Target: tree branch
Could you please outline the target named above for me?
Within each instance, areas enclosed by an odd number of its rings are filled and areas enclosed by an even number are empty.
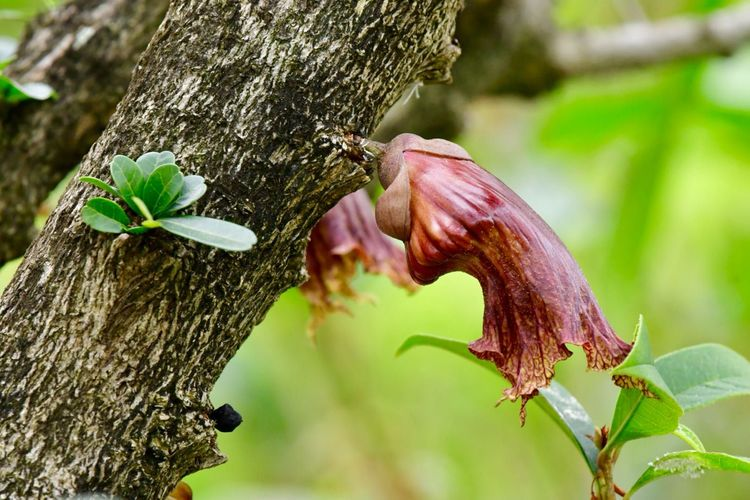
[[[704,17],[677,17],[657,22],[638,22],[610,28],[588,29],[578,33],[560,33],[552,40],[551,47],[553,65],[558,68],[563,77],[567,77],[619,70],[670,62],[682,59],[715,55],[730,55],[750,40],[750,4],[741,4],[736,6],[724,8]]]
[[[462,130],[465,118],[455,103],[463,103],[482,95],[518,95],[532,97],[550,90],[566,79],[584,75],[658,64],[687,58],[715,55],[729,55],[750,40],[750,5],[744,4],[725,8],[703,17],[685,16],[652,23],[640,22],[607,28],[587,29],[577,32],[560,31],[553,22],[551,0],[468,0],[466,9],[459,18],[457,36],[462,48],[462,55],[455,65],[453,85],[446,89],[428,88],[421,89],[422,99],[414,99],[390,115],[377,136],[385,141],[399,133],[408,131],[427,136],[453,137]]]
[[[16,60],[6,69],[6,74],[23,82],[43,82],[53,86],[60,99],[42,102],[28,101],[15,106],[0,102],[0,229],[0,264],[23,254],[34,235],[34,216],[39,206],[49,193],[80,160],[102,131],[115,107],[124,94],[137,59],[146,46],[166,11],[168,0],[74,0],[52,11],[43,14],[30,24],[25,37],[18,49]]]
[[[79,210],[96,189],[73,181],[0,300],[0,497],[61,497],[88,492],[108,493],[124,498],[163,499],[181,476],[224,460],[216,445],[208,394],[225,365],[281,292],[303,280],[304,251],[311,226],[343,195],[362,185],[368,178],[354,135],[367,135],[397,97],[415,81],[448,80],[450,67],[459,50],[451,43],[460,0],[424,0],[420,2],[309,0],[234,2],[222,0],[175,1],[138,65],[127,93],[104,132],[81,165],[81,174],[108,179],[108,163],[116,153],[134,156],[148,150],[172,149],[187,172],[204,175],[210,190],[197,206],[201,213],[241,223],[255,230],[259,242],[249,254],[233,254],[198,245],[157,231],[141,236],[113,236],[95,232],[80,221]]]

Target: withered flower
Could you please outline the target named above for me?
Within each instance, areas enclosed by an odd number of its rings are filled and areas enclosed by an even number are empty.
[[[554,374],[554,365],[572,354],[564,344],[582,345],[590,368],[604,369],[616,366],[629,352],[630,346],[617,337],[603,315],[579,266],[555,233],[524,201],[502,182],[477,165],[463,148],[444,140],[426,140],[410,133],[397,136],[385,148],[379,169],[381,182],[387,189],[377,202],[376,217],[379,226],[385,233],[405,241],[410,273],[417,283],[428,284],[447,272],[462,271],[475,277],[481,284],[485,303],[483,336],[470,345],[471,352],[479,358],[492,361],[512,385],[504,394],[510,400],[521,398],[524,403],[550,382]]]
[[[312,230],[306,253],[306,265],[309,279],[299,288],[311,305],[312,315],[308,330],[311,336],[328,313],[338,311],[348,312],[347,308],[332,296],[338,294],[350,298],[359,298],[358,294],[351,288],[350,282],[356,272],[357,262],[361,262],[366,272],[387,275],[394,284],[411,291],[418,287],[409,276],[404,251],[378,229],[371,201],[363,189],[345,196],[322,218]]]

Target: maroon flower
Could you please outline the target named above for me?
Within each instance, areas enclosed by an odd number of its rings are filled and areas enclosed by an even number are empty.
[[[383,274],[389,277],[393,283],[411,291],[418,288],[409,275],[404,252],[389,238],[379,230],[375,221],[372,204],[366,192],[361,189],[345,197],[325,215],[312,230],[306,253],[306,263],[309,279],[299,288],[311,305],[312,315],[308,330],[312,335],[328,313],[336,311],[348,312],[345,306],[333,298],[334,293],[354,299],[360,296],[350,287],[350,282],[356,271],[357,262],[362,262],[365,271],[374,274]]]
[[[402,134],[387,145],[379,168],[381,182],[387,189],[378,201],[376,215],[379,226],[384,232],[405,241],[410,272],[417,283],[428,284],[447,272],[463,271],[475,277],[481,284],[485,302],[483,336],[470,345],[470,351],[479,358],[492,361],[513,386],[505,391],[505,398],[514,400],[520,397],[524,403],[550,382],[556,362],[571,356],[566,343],[583,346],[590,369],[604,369],[616,366],[629,352],[630,346],[617,337],[603,315],[587,282],[575,260],[549,226],[519,197],[503,183],[473,162],[464,149],[445,140],[426,140],[412,134]]]

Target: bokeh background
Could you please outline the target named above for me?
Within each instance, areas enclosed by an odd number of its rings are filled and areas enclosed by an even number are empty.
[[[318,333],[316,345],[305,335],[308,307],[296,289],[285,294],[230,363],[211,396],[215,406],[229,401],[245,418],[236,432],[218,436],[229,462],[186,478],[199,499],[587,499],[591,478],[573,447],[544,414],[531,404],[526,427],[519,427],[518,406],[508,403],[493,407],[504,386],[500,380],[464,360],[426,347],[395,358],[397,347],[411,334],[426,333],[470,341],[481,335],[482,297],[476,281],[454,273],[410,297],[381,277],[359,276],[354,286],[376,300],[349,303],[351,315],[332,315]],[[521,194],[557,231],[579,261],[614,328],[628,341],[639,314],[644,314],[657,355],[701,342],[722,342],[750,359],[750,47],[731,57],[680,63],[570,82],[533,101],[504,98],[485,99],[471,104],[469,126],[458,141],[484,166]],[[683,421],[699,433],[708,449],[750,456],[750,399],[736,399],[688,414]],[[750,476],[716,472],[694,480],[676,477],[657,482],[638,493],[637,498],[750,499]],[[588,372],[578,349],[574,357],[558,366],[558,379],[578,397],[599,425],[608,423],[618,393],[605,374]],[[651,459],[667,451],[686,448],[678,439],[668,436],[627,444],[614,473],[620,486],[629,487]],[[558,20],[569,27],[619,23],[618,1],[560,0]],[[30,14],[53,5],[41,0],[0,1],[0,36],[17,37]],[[673,0],[642,0],[641,6],[653,18],[717,8],[732,2]],[[17,263],[0,268],[0,289],[9,281]]]

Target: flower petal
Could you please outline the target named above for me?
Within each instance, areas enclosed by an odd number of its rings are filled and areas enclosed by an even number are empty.
[[[386,148],[380,167],[381,181],[387,189],[378,201],[377,220],[382,230],[406,241],[407,259],[412,277],[420,284],[428,284],[451,271],[463,271],[475,277],[481,283],[485,304],[483,336],[469,346],[478,358],[492,361],[513,385],[505,391],[505,398],[528,400],[553,379],[555,363],[572,355],[565,344],[581,345],[585,351],[589,367],[600,370],[616,366],[629,352],[630,346],[617,337],[604,317],[582,272],[571,254],[549,226],[524,201],[502,182],[477,165],[461,147],[442,140],[426,140],[414,135],[405,134],[394,139]]]
[[[314,332],[328,313],[338,311],[348,312],[345,306],[333,298],[334,293],[350,298],[359,298],[358,294],[351,288],[350,282],[356,272],[357,262],[361,262],[368,273],[387,275],[394,284],[411,291],[417,288],[408,271],[404,251],[378,229],[369,197],[363,189],[345,197],[325,215],[312,230],[306,253],[306,266],[310,278],[299,288],[311,305],[313,311],[309,331]]]

